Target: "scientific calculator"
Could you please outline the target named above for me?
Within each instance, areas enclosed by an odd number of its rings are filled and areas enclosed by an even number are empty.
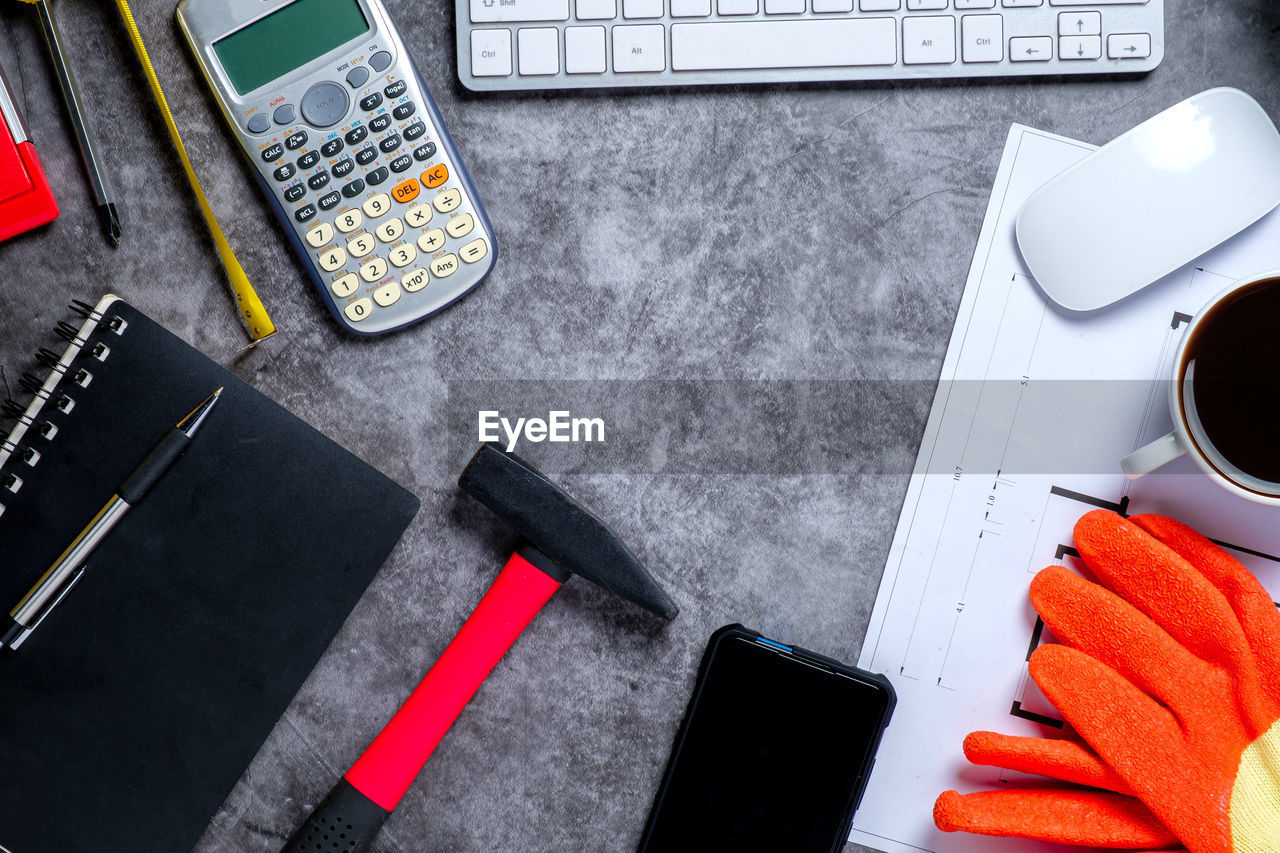
[[[387,332],[426,317],[455,301],[480,283],[494,266],[497,251],[488,219],[437,108],[379,0],[181,0],[177,19],[210,87],[325,302],[343,327],[362,336]]]

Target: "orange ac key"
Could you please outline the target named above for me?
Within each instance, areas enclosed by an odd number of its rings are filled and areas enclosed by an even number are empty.
[[[422,184],[429,189],[435,188],[441,186],[448,180],[449,174],[447,167],[443,164],[439,164],[422,173],[421,178]]]
[[[409,202],[417,197],[421,189],[417,180],[410,177],[409,179],[395,186],[392,192],[395,199],[400,202],[405,203]]]

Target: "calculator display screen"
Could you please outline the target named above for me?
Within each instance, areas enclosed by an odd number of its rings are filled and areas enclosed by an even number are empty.
[[[337,47],[369,31],[369,25],[358,3],[353,0],[297,0],[275,12],[213,43],[213,49],[236,91],[245,94],[307,63]]]

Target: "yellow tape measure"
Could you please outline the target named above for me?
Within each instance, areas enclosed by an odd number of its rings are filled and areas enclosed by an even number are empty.
[[[133,47],[142,65],[153,95],[160,108],[172,142],[175,147],[226,271],[241,320],[255,344],[275,333],[276,329],[224,235],[204,193],[188,156],[138,28],[126,0],[116,0],[116,4],[130,36]]]

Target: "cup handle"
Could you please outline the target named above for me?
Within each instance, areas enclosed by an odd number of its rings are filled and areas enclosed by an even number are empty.
[[[1121,460],[1121,467],[1128,479],[1136,479],[1166,464],[1187,451],[1175,433],[1171,432],[1130,453]]]

